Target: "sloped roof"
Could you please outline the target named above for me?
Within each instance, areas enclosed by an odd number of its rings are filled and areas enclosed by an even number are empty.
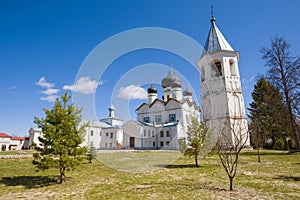
[[[23,137],[11,137],[11,140],[25,140],[27,138]]]
[[[0,137],[6,138],[10,138],[12,137],[8,135],[8,134],[0,132]]]
[[[215,20],[215,18],[211,18],[211,27],[205,44],[204,49],[201,56],[202,57],[207,54],[209,54],[220,51],[224,50],[227,51],[234,51],[221,32],[216,25]]]

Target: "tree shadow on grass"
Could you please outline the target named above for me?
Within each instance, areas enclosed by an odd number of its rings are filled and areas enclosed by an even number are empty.
[[[299,163],[294,163],[292,164],[296,164],[300,165],[300,161]]]
[[[289,181],[300,181],[300,177],[298,176],[289,176],[281,175],[275,178],[276,179],[277,179]]]
[[[267,151],[261,151],[260,154],[261,156],[266,155],[288,155],[288,151],[282,151],[271,150]],[[248,151],[242,152],[239,154],[243,155],[246,155],[257,156],[257,151],[252,150],[254,151]]]
[[[18,186],[23,185],[26,189],[42,187],[53,185],[58,183],[58,177],[56,176],[16,176],[12,177],[2,177],[0,180],[0,184],[3,184],[7,186]]]
[[[202,166],[200,166],[196,167],[195,164],[182,164],[178,165],[172,164],[168,165],[164,165],[160,164],[162,165],[156,165],[157,167],[168,168],[172,169],[173,168],[198,168]]]

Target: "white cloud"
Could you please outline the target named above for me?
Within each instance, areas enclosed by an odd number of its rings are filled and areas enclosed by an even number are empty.
[[[40,86],[44,88],[52,88],[56,85],[53,83],[49,83],[46,79],[45,77],[41,77],[35,84],[38,86]]]
[[[132,99],[147,99],[147,91],[143,88],[139,86],[135,85],[130,85],[126,87],[121,87],[119,90],[118,97],[121,98],[129,100]]]
[[[95,81],[97,80],[91,80],[89,77],[85,76],[87,77],[82,77],[78,79],[75,85],[64,85],[63,88],[65,90],[72,90],[70,91],[86,94],[90,94],[94,93],[98,85],[102,85],[104,83],[100,82]]]
[[[45,94],[48,95],[53,95],[58,93],[59,91],[59,89],[51,88],[48,89],[44,91],[41,92]]]
[[[11,94],[16,94],[16,86],[12,85],[14,86],[12,86],[8,88],[5,89]]]
[[[254,75],[250,77],[250,81],[253,81],[254,80],[256,76]]]
[[[55,102],[56,98],[58,98],[58,96],[56,94],[61,90],[54,88],[55,84],[53,83],[48,82],[45,77],[41,77],[35,84],[41,87],[46,89],[41,93],[48,95],[45,97],[41,97],[40,99],[44,101],[51,102]]]
[[[58,96],[56,95],[49,95],[46,97],[41,97],[40,99],[44,101],[53,102],[55,102],[56,98],[58,98]]]

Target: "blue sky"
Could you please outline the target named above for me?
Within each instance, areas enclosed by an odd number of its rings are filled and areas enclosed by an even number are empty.
[[[294,54],[299,55],[300,38],[299,22],[300,16],[299,10],[300,2],[296,0],[285,1],[275,0],[265,0],[241,1],[237,0],[219,1],[196,1],[166,0],[140,1],[136,0],[124,1],[107,0],[103,1],[64,1],[46,0],[42,1],[0,0],[0,7],[0,113],[0,131],[13,135],[26,135],[30,127],[35,127],[33,120],[34,116],[43,117],[44,113],[42,108],[51,108],[54,103],[50,102],[55,96],[67,91],[72,95],[72,90],[94,98],[94,105],[90,105],[95,111],[97,118],[107,117],[107,109],[111,103],[116,104],[123,99],[129,106],[127,119],[135,117],[134,110],[143,100],[143,89],[137,93],[134,100],[128,101],[128,97],[120,95],[120,87],[127,88],[129,93],[134,86],[145,88],[149,87],[149,83],[154,82],[158,89],[161,96],[161,88],[157,83],[168,71],[168,62],[172,62],[173,70],[183,79],[183,86],[186,79],[194,91],[194,97],[200,99],[199,75],[192,65],[182,58],[169,52],[157,49],[143,49],[130,52],[119,57],[107,67],[102,76],[97,79],[89,77],[82,77],[81,81],[83,85],[74,88],[73,84],[84,62],[90,53],[102,42],[119,33],[136,28],[153,27],[170,29],[186,35],[204,46],[210,26],[210,5],[213,4],[217,25],[233,48],[241,53],[241,59],[239,65],[246,107],[250,101],[256,74],[265,72],[264,62],[261,58],[260,47],[269,45],[270,37],[276,34],[282,36],[292,44],[292,50]],[[153,67],[153,74],[139,70],[142,66]],[[137,76],[145,81],[135,83]],[[117,110],[116,115],[123,116],[116,105]],[[133,77],[126,83],[126,75]],[[128,73],[135,71],[138,75]],[[160,68],[160,73],[154,73]]]

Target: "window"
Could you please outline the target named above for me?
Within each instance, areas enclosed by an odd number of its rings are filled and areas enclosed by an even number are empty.
[[[161,124],[162,122],[162,115],[157,115],[156,114],[155,119],[156,124]]]
[[[152,131],[152,137],[154,137],[154,131]]]
[[[171,96],[167,95],[167,101],[171,98],[169,97]]]
[[[160,131],[160,137],[164,137],[164,131]]]
[[[170,131],[166,131],[166,137],[170,137]]]
[[[107,142],[106,144],[105,142],[105,148],[109,147],[108,146]]]
[[[164,146],[164,142],[162,140],[160,143],[161,148],[162,147]]]
[[[169,114],[169,122],[176,122],[176,114]]]
[[[109,147],[112,148],[112,143],[111,144],[110,142]]]
[[[111,132],[110,137],[111,138],[113,138],[113,132]]]
[[[146,130],[144,130],[144,137],[146,137]]]
[[[212,65],[212,76],[214,77],[218,77],[222,76],[222,71],[221,62],[219,61],[215,61]]]
[[[155,142],[153,142],[153,147],[155,147]]]
[[[148,129],[148,137],[150,137],[151,133],[150,129],[149,131]]]
[[[201,81],[202,83],[205,79],[205,75],[204,66],[202,66],[201,69]]]
[[[106,137],[110,136],[109,135],[109,133],[106,133]]]
[[[91,130],[91,136],[93,136],[93,130]]]
[[[229,63],[230,67],[231,76],[236,76],[237,74],[236,75],[236,70],[235,63],[233,59],[230,59]]]
[[[166,146],[170,146],[170,142],[168,140],[166,143]]]
[[[150,118],[148,117],[144,117],[143,120],[143,122],[150,123]]]

